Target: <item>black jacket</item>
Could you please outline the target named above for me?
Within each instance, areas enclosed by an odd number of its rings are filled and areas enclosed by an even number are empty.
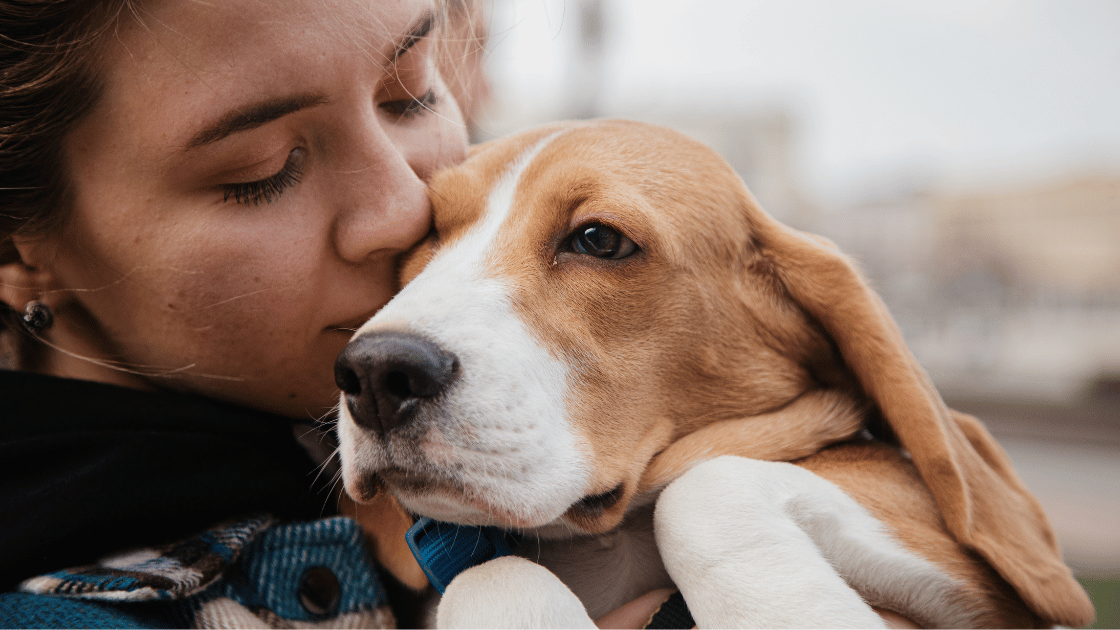
[[[259,511],[284,519],[310,520],[333,513],[335,504],[328,496],[328,473],[316,484],[317,466],[295,440],[290,419],[183,394],[146,392],[97,383],[0,370],[0,592],[10,590],[23,578],[91,562],[108,553],[131,547],[158,545],[190,535],[223,520]]]

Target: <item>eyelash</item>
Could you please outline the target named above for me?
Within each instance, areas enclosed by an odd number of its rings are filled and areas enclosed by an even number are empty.
[[[267,178],[257,181],[222,185],[224,203],[232,198],[235,203],[253,206],[271,203],[280,197],[286,190],[299,182],[302,176],[300,165],[302,154],[302,149],[297,148],[292,150],[286,162],[279,172]],[[382,103],[381,107],[399,118],[407,119],[414,118],[432,110],[440,101],[439,97],[432,88],[416,98],[395,100]]]
[[[401,118],[413,118],[432,110],[440,101],[440,99],[433,89],[429,89],[423,94],[414,98],[389,101],[381,104],[381,107],[390,113]]]
[[[253,206],[271,203],[277,199],[284,191],[298,183],[302,176],[301,166],[303,150],[297,147],[291,151],[283,167],[276,174],[258,181],[221,185],[224,192],[223,202],[227,202],[232,198],[235,203]]]

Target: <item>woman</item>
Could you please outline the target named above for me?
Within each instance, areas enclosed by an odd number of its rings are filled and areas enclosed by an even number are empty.
[[[3,484],[3,591],[28,577],[95,561],[116,551],[186,538],[221,521],[261,511],[286,522],[315,519],[334,512],[325,481],[312,489],[317,465],[296,445],[290,419],[315,420],[334,405],[333,360],[355,328],[394,294],[394,259],[430,229],[425,180],[436,168],[461,160],[466,146],[462,116],[436,70],[438,35],[445,8],[430,2],[226,2],[3,2],[2,215],[0,226],[0,292],[10,357],[19,370],[0,376],[6,430]],[[238,614],[304,620],[356,617],[364,624],[390,623],[377,574],[367,567],[352,522],[333,519],[317,535],[258,516],[218,530],[223,544],[200,548],[202,537],[164,555],[174,576],[168,584],[124,560],[137,584],[121,589],[122,573],[104,570],[65,574],[3,596],[0,625],[128,625],[237,624]],[[334,570],[294,574],[290,601],[262,596],[281,578],[258,576],[236,593],[224,584],[233,568],[251,572],[256,565],[222,563],[238,550],[243,558],[269,537],[281,561],[305,554],[308,548],[331,549],[315,566]],[[59,597],[84,579],[88,600]],[[114,599],[143,600],[131,606],[105,604]]]

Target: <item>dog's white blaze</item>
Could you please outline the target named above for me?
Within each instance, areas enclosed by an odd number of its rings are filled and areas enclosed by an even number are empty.
[[[456,383],[434,413],[438,418],[423,439],[423,456],[439,470],[450,473],[501,516],[513,517],[523,525],[543,525],[556,519],[588,490],[590,446],[568,422],[565,406],[568,368],[541,345],[512,309],[511,289],[503,279],[488,275],[487,260],[501,227],[510,213],[520,175],[555,134],[537,143],[516,162],[491,193],[484,217],[458,241],[438,253],[422,272],[355,335],[386,329],[404,330],[425,336],[458,357],[461,369]],[[353,479],[363,462],[385,462],[384,447],[354,426],[339,427],[348,479]],[[440,496],[421,498],[400,497],[408,508],[434,517],[466,523],[490,522],[491,515]]]
[[[501,227],[513,209],[517,187],[521,176],[539,153],[550,143],[564,132],[560,131],[543,138],[514,161],[491,192],[488,199],[486,213],[453,247],[454,254],[445,256],[441,255],[429,265],[421,275],[428,275],[430,269],[434,275],[441,275],[447,271],[433,269],[437,261],[442,261],[444,265],[463,265],[482,272],[493,248]]]

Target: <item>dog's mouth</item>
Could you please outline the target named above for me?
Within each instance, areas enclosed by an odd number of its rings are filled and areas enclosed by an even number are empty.
[[[619,484],[618,486],[606,492],[586,497],[575,504],[569,510],[578,510],[585,513],[592,514],[599,514],[615,505],[622,499],[624,491],[624,484]]]
[[[539,525],[485,500],[481,491],[474,491],[453,480],[435,478],[396,468],[380,470],[371,476],[389,492],[395,496],[402,507],[413,514],[462,525],[483,526],[491,525],[521,529],[530,529]]]
[[[436,492],[440,490],[442,485],[430,478],[396,467],[383,469],[370,476],[386,488],[390,488],[398,493],[421,494]]]
[[[532,523],[482,500],[478,494],[456,483],[437,479],[400,468],[381,469],[377,473],[367,475],[359,485],[360,500],[368,501],[379,491],[390,491],[407,510],[416,514],[464,525],[495,525],[527,530],[560,525],[558,520],[548,524]],[[621,503],[627,494],[625,484],[621,483],[610,490],[582,498],[567,509],[561,518],[573,526],[588,533],[610,529],[616,519],[603,517]]]
[[[422,496],[439,493],[447,494],[448,490],[445,484],[441,484],[428,477],[400,468],[393,467],[380,470],[376,472],[366,472],[355,478],[353,485],[347,485],[347,491],[358,503],[367,503],[374,500],[379,493],[386,492],[398,496]]]
[[[603,518],[606,513],[620,503],[625,496],[625,484],[621,483],[609,491],[585,497],[569,507],[564,516],[571,523],[587,531],[595,531],[603,527]]]

